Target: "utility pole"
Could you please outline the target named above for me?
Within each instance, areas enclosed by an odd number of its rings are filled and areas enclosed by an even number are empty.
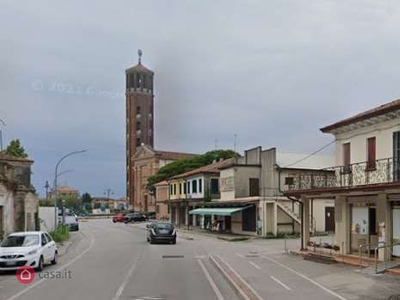
[[[107,188],[103,193],[105,195],[107,195],[107,201],[109,209],[110,209],[110,195],[113,195],[114,193],[114,192],[111,188]]]
[[[48,200],[50,186],[48,181],[46,181],[45,186],[44,186],[46,190],[46,200]]]
[[[3,149],[3,133],[1,129],[0,131],[0,151],[4,150]],[[1,119],[0,118],[0,123],[4,126],[6,126],[6,123]]]

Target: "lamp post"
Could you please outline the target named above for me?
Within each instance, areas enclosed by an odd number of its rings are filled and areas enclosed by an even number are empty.
[[[0,130],[0,151],[4,150],[3,149],[3,137],[2,130]],[[6,123],[1,119],[0,118],[0,123],[4,126],[6,126]]]
[[[55,210],[54,214],[55,228],[57,227],[58,214],[57,213],[57,177],[59,176],[58,172],[58,168],[61,162],[68,157],[73,155],[86,152],[88,150],[80,150],[78,151],[74,151],[67,154],[60,158],[56,165],[55,169],[54,188],[54,198],[55,196],[54,206]]]
[[[105,195],[107,195],[107,202],[110,210],[111,212],[110,201],[110,195],[113,195],[114,193],[114,191],[112,189],[108,188],[102,193]],[[107,219],[109,217],[108,215]]]

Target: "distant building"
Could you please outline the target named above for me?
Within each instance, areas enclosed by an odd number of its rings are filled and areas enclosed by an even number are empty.
[[[17,158],[0,152],[0,240],[6,235],[15,231],[19,231],[34,230],[38,228],[38,206],[39,200],[35,193],[35,191],[31,184],[31,166],[34,161],[24,158]]]
[[[113,210],[117,209],[119,210],[123,210],[127,209],[128,205],[126,198],[115,199],[104,197],[92,197],[92,208],[96,208],[97,206],[111,209]]]
[[[65,186],[60,186],[58,187],[57,188],[57,194],[58,198],[62,198],[64,196],[75,196],[77,199],[79,196],[79,192],[78,190],[71,187]],[[54,193],[53,189],[52,191],[49,192],[49,197],[52,198]]]
[[[147,145],[141,145],[137,150],[133,158],[132,158],[134,185],[133,193],[130,202],[135,211],[156,212],[155,196],[147,189],[148,178],[156,174],[160,168],[176,160],[195,156],[195,154],[182,153],[176,152],[158,151]]]

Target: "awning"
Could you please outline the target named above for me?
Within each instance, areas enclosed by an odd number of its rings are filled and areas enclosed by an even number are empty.
[[[200,208],[189,211],[189,214],[192,215],[209,215],[224,216],[228,216],[232,215],[232,214],[243,210],[250,207],[251,206],[247,206],[245,207],[239,207],[219,208]]]

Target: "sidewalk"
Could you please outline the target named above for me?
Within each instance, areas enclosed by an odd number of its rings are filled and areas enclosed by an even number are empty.
[[[190,227],[189,230],[186,229],[182,227],[181,228],[177,228],[178,232],[185,233],[186,237],[190,237],[194,238],[193,235],[200,235],[215,238],[222,240],[229,241],[245,241],[249,240],[250,241],[255,239],[259,239],[261,237],[249,235],[243,235],[226,233],[222,233],[210,232],[209,230],[203,229],[196,227]]]

